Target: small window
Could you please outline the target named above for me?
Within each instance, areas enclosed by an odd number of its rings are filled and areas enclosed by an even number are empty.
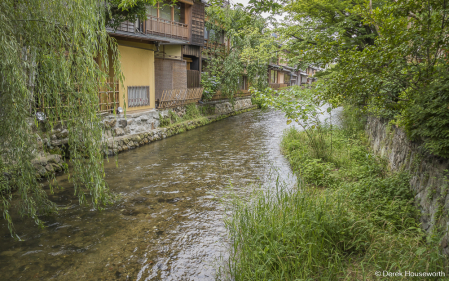
[[[128,107],[136,107],[150,105],[149,92],[149,86],[129,86],[128,89]]]

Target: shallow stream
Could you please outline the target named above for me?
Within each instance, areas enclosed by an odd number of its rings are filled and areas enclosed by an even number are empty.
[[[274,166],[286,180],[294,184],[295,180],[287,162],[281,153],[279,145],[283,130],[288,127],[284,115],[278,112],[257,110],[236,116],[120,154],[117,167],[113,157],[106,165],[106,177],[111,190],[121,196],[119,202],[100,212],[79,204],[65,175],[57,178],[62,188],[49,197],[61,207],[60,214],[41,218],[45,221],[46,229],[39,229],[28,218],[16,223],[16,230],[24,241],[15,241],[10,236],[5,223],[1,219],[0,262],[1,280],[214,280],[218,269],[227,258],[227,244],[226,231],[223,219],[225,212],[223,200],[229,192],[243,193],[262,181],[266,184],[269,173]]]

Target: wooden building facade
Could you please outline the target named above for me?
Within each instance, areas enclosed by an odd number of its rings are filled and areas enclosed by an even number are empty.
[[[170,97],[170,99],[182,98],[184,94],[189,93],[189,102],[195,102],[201,99],[202,90],[200,89],[201,73],[201,50],[204,44],[205,4],[202,0],[177,0],[175,4],[172,0],[167,0],[163,3],[159,3],[155,6],[147,6],[147,19],[134,22],[123,22],[116,30],[108,29],[110,36],[115,37],[118,41],[122,67],[125,80],[119,87],[119,98],[125,96],[125,100],[120,100],[119,106],[130,111],[159,108],[176,103],[164,101],[164,97]]]

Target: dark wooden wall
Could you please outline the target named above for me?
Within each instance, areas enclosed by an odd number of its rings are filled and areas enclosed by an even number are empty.
[[[198,0],[195,0],[194,4],[192,8],[192,22],[191,27],[192,29],[191,40],[190,42],[192,45],[203,46],[204,42],[204,38],[205,16],[205,5]]]

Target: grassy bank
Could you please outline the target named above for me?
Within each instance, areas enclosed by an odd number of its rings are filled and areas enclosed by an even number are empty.
[[[227,226],[231,234],[233,250],[230,261],[230,270],[235,280],[374,280],[387,278],[375,276],[376,271],[401,272],[443,272],[449,276],[447,259],[439,253],[436,239],[425,235],[419,225],[419,211],[413,206],[413,195],[409,189],[409,176],[405,171],[394,173],[389,172],[384,161],[371,153],[364,133],[362,119],[355,112],[345,111],[341,127],[331,130],[325,127],[304,132],[299,132],[293,129],[286,132],[282,142],[282,148],[298,178],[298,188],[287,190],[280,183],[270,191],[260,191],[248,202],[234,201],[233,214],[227,221]],[[441,277],[427,277],[422,280],[436,280]]]

